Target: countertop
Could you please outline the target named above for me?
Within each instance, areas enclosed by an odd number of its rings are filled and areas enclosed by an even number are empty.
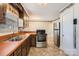
[[[20,36],[22,36],[22,40],[18,41],[8,41],[0,42],[0,56],[8,56],[18,48],[30,35],[35,35],[37,33],[27,33],[22,35]]]

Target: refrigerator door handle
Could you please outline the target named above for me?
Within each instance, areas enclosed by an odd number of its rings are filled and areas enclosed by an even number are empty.
[[[77,19],[75,19],[77,18],[73,19],[73,23],[74,31],[74,48],[76,48],[76,31]]]
[[[64,37],[64,34],[61,35]]]

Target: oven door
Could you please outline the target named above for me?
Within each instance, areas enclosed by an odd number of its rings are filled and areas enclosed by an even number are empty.
[[[36,40],[39,42],[45,42],[46,40],[46,35],[45,34],[41,35],[42,34],[36,36]]]

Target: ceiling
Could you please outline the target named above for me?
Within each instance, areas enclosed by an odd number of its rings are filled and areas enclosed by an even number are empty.
[[[49,21],[53,20],[58,17],[59,17],[59,10],[63,8],[64,6],[68,4],[69,3],[49,3],[45,4],[37,3],[22,3],[23,6],[26,11],[30,16],[30,20],[35,21]]]

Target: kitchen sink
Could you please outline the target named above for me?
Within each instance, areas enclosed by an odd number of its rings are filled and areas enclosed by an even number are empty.
[[[14,36],[16,37],[12,37],[12,38],[8,40],[11,41],[19,41],[23,39],[19,36]]]

